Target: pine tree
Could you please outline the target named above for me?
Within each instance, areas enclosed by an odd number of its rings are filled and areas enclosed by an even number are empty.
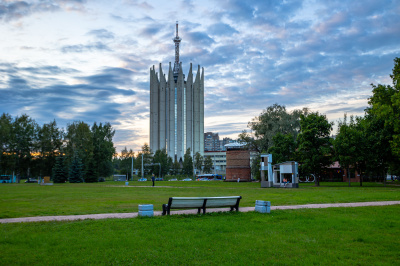
[[[68,177],[67,171],[65,165],[65,157],[62,155],[56,157],[56,161],[54,166],[52,170],[53,176],[53,182],[56,183],[64,183],[67,181]]]
[[[71,163],[69,174],[69,182],[72,183],[80,183],[84,182],[83,177],[83,165],[81,160],[77,152],[75,152]]]
[[[87,170],[85,174],[84,180],[87,184],[88,183],[98,182],[98,174],[95,168],[96,168],[96,166],[94,162],[94,160],[93,158],[89,160],[89,164]]]

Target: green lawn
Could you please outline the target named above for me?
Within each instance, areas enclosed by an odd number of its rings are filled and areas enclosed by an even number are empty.
[[[260,188],[260,183],[212,182],[186,182],[180,181],[170,182],[164,181],[156,183],[156,187],[151,187],[151,182],[130,182],[128,187],[122,182],[111,182],[88,184],[55,184],[51,186],[40,186],[36,184],[0,184],[0,218],[9,218],[33,216],[86,214],[127,212],[138,212],[138,204],[154,204],[154,210],[161,210],[162,204],[167,203],[169,197],[176,196],[220,196],[239,195],[243,197],[240,204],[241,207],[254,206],[256,200],[269,200],[274,205],[289,205],[318,203],[358,202],[400,200],[400,186],[389,184],[385,187],[376,183],[364,183],[364,187],[359,187],[358,183],[349,188],[346,183],[322,183],[320,187],[316,187],[312,184],[300,184],[300,188],[294,189]]]
[[[69,222],[52,222],[9,224],[0,224],[0,265],[135,265],[139,264],[152,265],[156,264],[167,265],[340,265],[400,265],[400,205],[395,206],[288,210],[275,210],[271,214],[247,213],[212,213],[200,216],[194,215],[181,215],[147,218],[92,220]]]

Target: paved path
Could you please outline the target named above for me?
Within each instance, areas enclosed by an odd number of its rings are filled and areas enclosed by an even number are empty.
[[[97,219],[120,218],[133,218],[138,216],[138,213],[109,213],[107,214],[98,214],[78,215],[56,216],[42,216],[32,217],[14,218],[0,219],[0,223],[13,223],[30,222],[53,221],[69,221],[91,219]],[[353,207],[376,206],[400,205],[400,201],[383,201],[379,202],[370,202],[348,203],[319,204],[294,205],[282,206],[271,206],[271,210],[303,209],[306,208],[319,208],[342,207]],[[171,214],[197,214],[197,209],[191,210],[171,211]],[[213,209],[207,209],[207,212],[220,212],[229,210],[230,209],[218,208]],[[254,207],[241,207],[239,212],[245,212],[254,211]],[[154,216],[161,216],[163,212],[159,211],[154,211]]]

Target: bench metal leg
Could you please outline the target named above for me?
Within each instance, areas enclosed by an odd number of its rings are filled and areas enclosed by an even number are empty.
[[[167,209],[166,211],[167,207],[167,204],[163,204],[162,207],[163,211],[162,214],[163,216],[166,215]]]
[[[201,208],[198,208],[198,210],[197,214],[200,214],[201,212]]]

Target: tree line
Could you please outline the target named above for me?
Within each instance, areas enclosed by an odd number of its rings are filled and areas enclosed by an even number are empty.
[[[112,159],[115,152],[115,148],[112,140],[115,132],[110,123],[95,123],[91,126],[84,122],[79,121],[68,124],[66,130],[58,127],[56,121],[54,120],[41,126],[26,114],[14,118],[7,113],[3,113],[0,118],[0,174],[16,174],[18,178],[26,178],[40,176],[51,176],[54,182],[97,182],[99,177],[105,177],[111,175],[113,171]]]
[[[143,156],[144,175],[149,175],[153,173],[159,177],[164,177],[167,175],[182,175],[192,177],[195,169],[204,173],[211,173],[213,165],[211,157],[207,156],[204,157],[198,152],[192,156],[190,148],[187,149],[184,156],[183,161],[179,162],[173,159],[167,153],[165,149],[158,150],[153,153],[150,150],[148,144],[144,144],[139,152],[135,155],[132,149],[128,151],[126,147],[121,151],[120,155],[113,159],[114,169],[120,174],[125,174],[131,180],[132,164],[134,169],[138,169],[138,176],[142,175],[141,171],[142,159]]]
[[[344,113],[344,118],[338,121],[338,128],[335,136],[331,136],[333,123],[328,122],[326,116],[317,112],[311,112],[306,108],[288,112],[284,106],[274,104],[263,111],[260,115],[249,122],[248,127],[252,132],[243,131],[238,138],[251,149],[261,153],[272,153],[274,163],[295,160],[300,163],[300,171],[304,174],[314,174],[316,185],[319,185],[319,178],[324,170],[336,161],[350,173],[350,168],[355,169],[359,173],[383,178],[388,172],[395,175],[400,175],[400,58],[395,58],[393,71],[391,77],[393,85],[371,84],[373,94],[369,99],[367,108],[363,117],[348,116]],[[252,160],[252,172],[254,176],[259,176],[259,160]]]

